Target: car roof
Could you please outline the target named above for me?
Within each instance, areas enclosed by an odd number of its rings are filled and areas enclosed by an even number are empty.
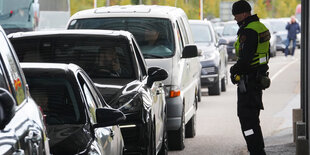
[[[189,23],[192,24],[211,24],[211,22],[206,20],[194,20],[193,19],[189,20]]]
[[[8,38],[13,38],[28,37],[37,36],[56,35],[76,35],[74,34],[81,35],[92,35],[97,36],[116,37],[120,37],[122,36],[128,38],[128,39],[133,36],[130,32],[121,30],[91,30],[79,29],[75,29],[73,30],[66,30],[48,31],[39,31],[21,32],[13,33],[8,35]]]
[[[169,6],[151,5],[121,5],[123,6],[118,5],[114,5],[114,6],[103,7],[92,9],[85,10],[75,13],[71,18],[71,20],[75,19],[88,18],[112,17],[144,17],[163,18],[171,18],[181,14],[185,15],[184,11],[182,9],[174,7]]]
[[[70,63],[71,64],[57,63],[20,63],[21,67],[27,76],[36,77],[62,77],[64,78],[69,76],[67,75],[74,75],[71,73],[74,73],[81,69],[80,67],[74,64]]]

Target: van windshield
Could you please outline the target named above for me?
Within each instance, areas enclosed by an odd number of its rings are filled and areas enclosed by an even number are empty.
[[[119,30],[123,30],[131,32],[134,36],[138,43],[143,54],[145,58],[155,58],[170,57],[174,55],[175,48],[174,44],[174,40],[173,31],[171,23],[168,19],[154,18],[144,18],[140,17],[130,18],[127,17],[123,18],[102,18],[80,19],[71,21],[70,25],[69,25],[68,29],[96,29]]]

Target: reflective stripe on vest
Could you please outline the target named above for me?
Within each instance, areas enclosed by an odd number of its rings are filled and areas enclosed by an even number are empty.
[[[269,31],[263,24],[258,21],[256,21],[248,24],[245,28],[246,29],[251,29],[257,32],[258,34],[258,43],[255,55],[251,62],[251,66],[255,66],[265,64],[267,64],[269,59],[269,45],[270,35]],[[235,47],[236,52],[236,56],[239,58],[240,35],[234,45]],[[243,52],[245,52],[244,50]]]

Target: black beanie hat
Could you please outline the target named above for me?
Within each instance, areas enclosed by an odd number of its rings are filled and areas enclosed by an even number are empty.
[[[234,15],[246,12],[250,12],[251,11],[251,7],[249,3],[247,1],[243,0],[238,0],[240,1],[235,2],[232,7],[232,14]]]

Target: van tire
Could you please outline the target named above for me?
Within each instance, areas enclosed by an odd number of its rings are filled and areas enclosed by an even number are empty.
[[[224,92],[226,91],[226,77],[224,77],[221,81],[221,91]]]
[[[211,87],[208,87],[208,94],[211,95],[220,95],[221,91],[221,81],[219,78],[216,83]]]
[[[197,110],[196,112],[198,102],[198,98],[196,95],[195,100],[195,104],[194,102],[195,109],[194,107],[195,111],[195,112],[192,117],[188,122],[186,125],[185,130],[185,137],[187,138],[191,138],[195,137],[196,133],[196,114]]]
[[[168,145],[169,149],[174,150],[183,150],[185,147],[184,143],[185,137],[185,115],[184,108],[183,106],[181,121],[181,126],[178,130],[174,131],[168,131]]]

